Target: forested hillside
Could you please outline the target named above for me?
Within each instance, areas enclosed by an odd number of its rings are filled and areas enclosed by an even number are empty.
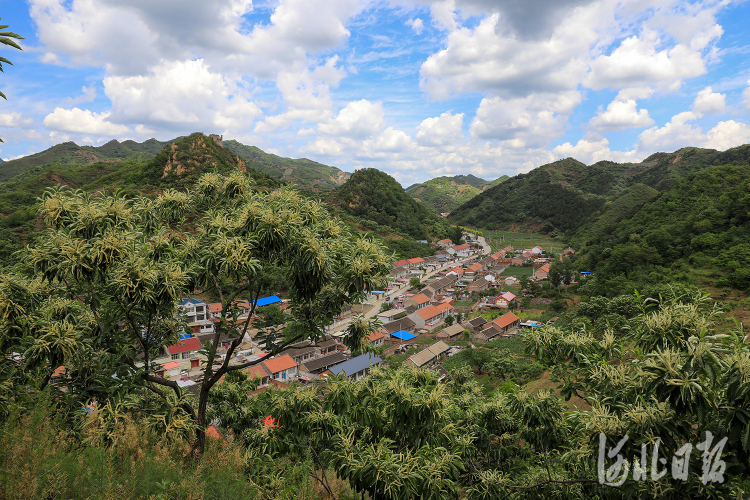
[[[413,199],[393,177],[376,169],[362,169],[357,171],[341,186],[331,193],[330,202],[349,214],[360,219],[374,222],[378,225],[394,229],[414,239],[427,240],[437,231],[444,232],[442,228],[445,224],[435,215]]]
[[[571,158],[557,161],[537,168],[526,174],[520,174],[498,186],[488,189],[452,212],[450,220],[458,224],[491,229],[532,228],[546,232],[565,232],[569,237],[580,227],[593,220],[608,201],[613,201],[629,187],[638,183],[661,192],[667,189],[681,178],[712,165],[750,165],[750,145],[744,145],[722,152],[708,149],[684,148],[672,153],[658,153],[650,156],[640,163],[619,163],[602,161],[589,166]],[[631,193],[618,205],[632,205],[634,199],[640,198]],[[613,214],[609,213],[605,218],[611,218]],[[639,192],[644,195],[642,187]]]
[[[307,159],[294,159],[281,157],[267,153],[254,146],[246,146],[234,140],[224,141],[224,146],[245,160],[248,166],[271,177],[285,181],[302,189],[310,190],[323,188],[328,189],[341,185],[349,178],[349,174],[337,168],[318,163]]]
[[[508,179],[508,176],[502,176],[491,183],[485,180],[469,174],[470,175],[447,176],[431,179],[423,183],[412,185],[406,191],[419,202],[435,213],[451,212],[459,206],[480,193],[491,185],[496,185]]]
[[[0,182],[8,180],[33,168],[45,165],[63,166],[76,165],[85,165],[99,162],[112,161],[124,161],[143,162],[158,154],[164,146],[174,141],[163,142],[152,139],[140,143],[130,140],[126,140],[121,143],[114,139],[101,146],[97,147],[89,146],[79,146],[72,142],[67,142],[56,145],[44,151],[3,163],[0,169]]]
[[[690,269],[704,269],[715,276],[715,285],[750,290],[750,165],[710,167],[688,175],[674,184],[664,193],[640,206],[634,213],[614,224],[600,223],[587,227],[586,240],[576,259],[578,268],[595,272],[598,293],[610,295],[618,294],[633,288],[639,283],[657,283],[688,279],[686,273]]]

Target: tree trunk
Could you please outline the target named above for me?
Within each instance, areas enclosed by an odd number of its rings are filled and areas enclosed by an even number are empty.
[[[206,424],[205,420],[207,408],[207,401],[209,390],[209,388],[203,385],[200,391],[198,412],[196,414],[196,439],[193,445],[192,450],[193,455],[196,460],[201,458],[205,450],[206,428]]]

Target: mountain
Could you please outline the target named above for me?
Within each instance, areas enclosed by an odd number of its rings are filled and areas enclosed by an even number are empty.
[[[414,184],[405,190],[414,198],[435,213],[451,212],[462,204],[480,193],[489,186],[498,184],[508,179],[507,175],[490,182],[470,174],[469,175],[447,176],[435,178],[419,184]]]
[[[642,204],[626,217],[613,224],[594,223],[587,228],[586,240],[582,242],[575,261],[577,268],[594,272],[596,280],[594,293],[614,295],[623,291],[630,292],[639,285],[694,280],[697,272],[706,276],[712,286],[750,290],[750,193],[750,164],[736,166],[725,165],[708,167],[689,174],[676,181],[667,189]]]
[[[155,139],[150,139],[141,143],[130,140],[126,140],[121,143],[114,139],[99,147],[89,146],[79,146],[73,142],[67,142],[56,145],[44,151],[10,161],[4,162],[0,168],[0,182],[8,180],[34,167],[45,165],[85,165],[105,161],[129,161],[140,162],[145,161],[153,157],[161,151],[163,147],[173,141],[162,142]]]
[[[640,184],[661,192],[666,190],[686,176],[712,165],[750,165],[750,145],[745,145],[722,152],[710,149],[684,148],[672,153],[657,153],[638,163],[619,163],[603,161],[588,166],[572,158],[563,159],[537,168],[528,173],[518,175],[484,191],[454,210],[449,218],[452,223],[489,229],[509,228],[518,229],[530,228],[544,232],[559,231],[572,233],[605,209],[606,202],[614,200],[632,186]],[[619,211],[626,206],[633,206],[633,199],[648,193],[641,188],[617,205]]]
[[[376,169],[369,168],[358,170],[343,184],[331,193],[328,200],[344,212],[364,223],[366,229],[386,228],[401,233],[410,238],[420,240],[428,240],[430,234],[435,234],[436,228],[444,226],[444,222],[412,198],[393,177]],[[376,224],[374,228],[368,222]]]
[[[294,159],[282,157],[264,152],[255,146],[246,146],[234,140],[223,141],[224,146],[245,160],[248,166],[260,172],[289,183],[306,190],[325,189],[330,189],[341,185],[349,178],[350,174],[337,168],[318,163],[308,159]]]

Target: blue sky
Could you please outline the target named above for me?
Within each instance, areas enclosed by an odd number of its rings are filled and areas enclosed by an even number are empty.
[[[589,164],[601,160],[638,161],[655,152],[697,146],[724,150],[750,141],[750,3],[738,1],[598,0],[295,0],[273,1],[225,0],[0,0],[0,20],[23,37],[23,52],[3,47],[0,52],[14,63],[0,77],[0,88],[9,98],[0,104],[0,157],[6,160],[34,153],[66,140],[98,146],[112,139],[168,139],[194,132],[217,133],[283,156],[310,158],[349,171],[369,166],[384,170],[406,185],[441,175],[473,174],[487,179],[516,174],[569,155]]]

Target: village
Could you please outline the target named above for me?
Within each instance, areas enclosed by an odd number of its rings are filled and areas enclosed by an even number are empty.
[[[372,367],[380,365],[423,367],[437,370],[443,378],[448,375],[441,362],[465,349],[473,349],[493,341],[518,338],[526,329],[554,323],[557,318],[543,310],[530,308],[531,302],[545,300],[520,296],[520,280],[516,275],[538,282],[546,279],[554,256],[546,254],[540,246],[520,250],[509,246],[492,253],[483,237],[464,232],[465,242],[457,245],[450,240],[440,240],[435,255],[401,260],[393,263],[388,285],[383,291],[374,291],[365,304],[355,305],[338,317],[323,339],[315,343],[308,340],[294,344],[269,359],[264,349],[264,340],[258,328],[249,328],[229,364],[238,364],[258,360],[257,364],[245,369],[248,378],[257,380],[258,388],[251,396],[269,388],[293,386],[302,389],[322,383],[331,375],[339,375],[355,381],[367,375]],[[203,345],[215,335],[215,325],[223,316],[221,303],[208,303],[196,298],[186,298],[178,305],[190,329],[177,344],[168,346],[154,363],[162,368],[155,375],[174,381],[188,392],[198,393],[202,377]],[[376,320],[367,340],[368,346],[361,353],[352,353],[342,341],[347,327],[354,318],[362,317]],[[261,314],[266,306],[286,308],[287,300],[274,295],[257,299],[256,308]],[[238,304],[239,321],[246,320],[252,305],[246,301]],[[222,337],[217,355],[223,359],[231,339]],[[562,255],[573,252],[569,247]]]

